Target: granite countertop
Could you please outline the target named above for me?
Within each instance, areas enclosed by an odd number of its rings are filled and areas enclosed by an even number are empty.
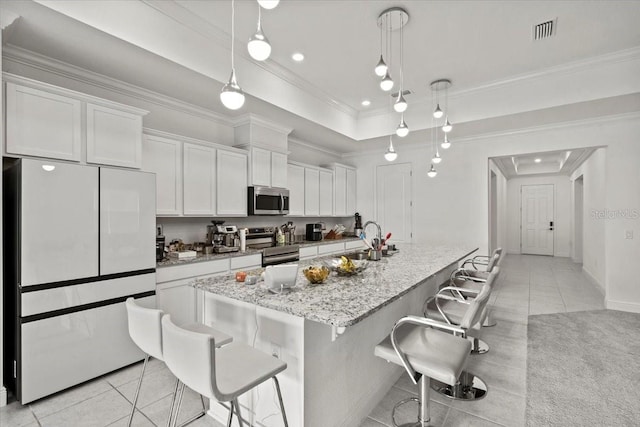
[[[193,263],[211,261],[234,257],[246,256],[256,254],[261,254],[263,250],[250,248],[243,252],[238,251],[225,253],[216,253],[208,255],[202,254],[198,254],[196,257],[180,259],[174,258],[167,256],[161,261],[157,262],[156,267],[159,268],[171,266],[183,265]],[[353,237],[345,237],[345,238],[333,240],[309,241],[304,240],[293,243],[301,247],[314,246],[328,244],[359,240],[359,238]]]
[[[379,261],[367,261],[368,267],[361,273],[354,276],[339,276],[333,271],[323,284],[313,285],[308,282],[301,271],[306,267],[312,265],[322,265],[330,261],[333,256],[298,262],[299,268],[296,284],[288,293],[279,295],[271,293],[260,280],[256,285],[247,285],[235,281],[234,275],[227,275],[195,280],[191,285],[208,292],[283,312],[321,323],[342,327],[354,325],[368,316],[399,298],[417,286],[424,280],[437,273],[453,263],[466,257],[478,249],[470,247],[437,246],[410,244],[397,245],[399,250],[392,256],[386,257]],[[263,269],[246,272],[250,275],[259,275]]]

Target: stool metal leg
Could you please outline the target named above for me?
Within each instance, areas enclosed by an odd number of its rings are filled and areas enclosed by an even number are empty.
[[[227,427],[231,427],[232,420],[233,418],[234,406],[233,402],[228,402],[230,403],[229,412],[227,423]]]
[[[170,410],[167,423],[167,427],[171,427],[171,423],[173,416],[176,403],[176,400],[178,392],[180,381],[176,378],[176,383],[174,389],[173,396],[171,401]]]
[[[283,401],[278,379],[274,375],[273,378],[276,387],[278,398],[285,427],[288,427],[288,424],[286,416],[285,407],[284,409]]]
[[[456,400],[478,400],[484,398],[488,391],[486,383],[481,379],[468,371],[463,371],[460,376],[456,385],[452,386],[433,379],[431,383],[431,388],[443,396]]]
[[[182,402],[184,394],[185,384],[181,382],[180,387],[180,388],[176,397],[177,401],[177,404],[173,419],[173,424],[171,426],[176,427]]]
[[[127,427],[131,426],[134,415],[136,408],[138,398],[143,378],[150,356],[147,353],[144,360],[142,371],[138,383],[132,404],[132,409],[128,421]]]
[[[241,415],[240,406],[238,401],[237,398],[233,400],[233,404],[234,404],[236,408],[237,416],[239,424],[239,427],[243,427],[244,423],[244,422]]]
[[[431,407],[430,398],[430,386],[431,378],[422,375],[420,387],[421,389],[421,395],[420,410],[419,417],[420,427],[426,427],[428,422],[430,421],[430,411]]]
[[[489,345],[484,341],[477,338],[472,338],[472,347],[471,354],[484,354],[488,352],[489,350]]]

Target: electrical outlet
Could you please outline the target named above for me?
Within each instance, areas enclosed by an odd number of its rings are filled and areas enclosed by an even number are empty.
[[[628,239],[632,239],[634,238],[633,234],[633,230],[626,230],[625,236],[627,236],[624,238]]]
[[[281,353],[281,347],[278,345],[274,343],[271,344],[272,350],[271,352],[273,357],[280,359]]]

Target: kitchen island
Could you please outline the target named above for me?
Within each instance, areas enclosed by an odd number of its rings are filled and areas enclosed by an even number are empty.
[[[280,375],[290,425],[310,427],[317,426],[358,426],[360,422],[386,393],[401,373],[398,367],[386,363],[373,355],[374,346],[389,333],[395,321],[407,314],[419,314],[424,300],[435,292],[461,260],[477,250],[469,247],[414,245],[398,245],[398,253],[378,261],[370,261],[364,272],[354,276],[337,276],[334,271],[323,284],[310,285],[301,271],[308,265],[321,265],[330,261],[331,256],[300,262],[296,285],[286,294],[272,294],[261,282],[253,286],[236,282],[233,276],[210,277],[192,282],[199,292],[204,322],[232,334],[235,340],[250,344],[287,362],[289,368]],[[279,426],[281,422],[274,400],[272,384],[264,384],[241,400],[245,415],[254,425]],[[218,405],[211,405],[211,415],[223,422],[227,413]],[[248,274],[259,274],[261,270],[253,270]]]

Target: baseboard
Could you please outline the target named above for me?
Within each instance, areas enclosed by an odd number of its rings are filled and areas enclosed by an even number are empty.
[[[598,281],[592,273],[587,269],[586,269],[583,264],[582,269],[583,273],[595,284],[600,291],[602,295],[606,297],[606,290],[604,285]]]
[[[622,301],[606,300],[605,302],[607,310],[608,309],[616,310],[635,313],[640,313],[640,303],[631,303]]]
[[[0,407],[6,406],[7,404],[7,400],[8,396],[7,395],[7,390],[4,386],[0,387]]]

